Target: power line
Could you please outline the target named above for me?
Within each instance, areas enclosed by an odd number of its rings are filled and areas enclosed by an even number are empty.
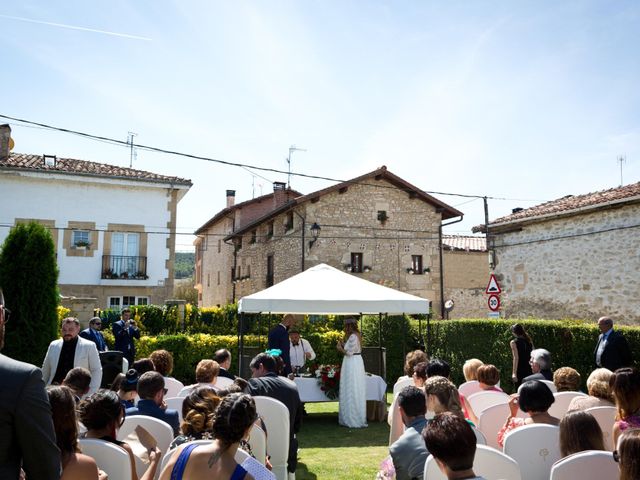
[[[234,162],[192,154],[146,145],[136,144],[136,148],[147,151],[172,155],[198,160],[206,161],[224,165],[275,173],[291,175],[310,179],[323,180],[339,183],[345,183],[356,184],[381,188],[397,189],[397,187],[346,180],[297,172],[291,172],[268,167],[264,167]],[[76,135],[81,137],[113,144],[129,148],[131,146],[125,141],[104,136],[96,135],[41,123],[0,114],[0,118],[3,118],[30,125]],[[465,198],[485,198],[493,200],[526,201],[542,201],[544,200],[526,199],[520,199],[455,193],[420,190],[424,193],[434,195],[455,196]]]

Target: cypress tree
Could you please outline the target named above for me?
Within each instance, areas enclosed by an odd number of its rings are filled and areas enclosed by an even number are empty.
[[[10,320],[5,329],[5,346],[2,353],[12,358],[37,365],[41,365],[49,343],[58,336],[57,308],[59,301],[57,284],[58,276],[54,243],[50,232],[43,226],[33,222],[28,224],[20,224],[13,228],[5,240],[0,253],[0,285],[3,289],[7,308],[12,312]]]

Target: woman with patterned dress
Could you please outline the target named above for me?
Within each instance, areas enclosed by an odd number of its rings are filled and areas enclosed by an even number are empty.
[[[338,341],[337,348],[344,356],[340,376],[339,401],[339,424],[352,428],[360,428],[367,427],[366,418],[366,379],[364,365],[361,354],[361,336],[357,326],[357,319],[348,317],[345,321],[345,335],[343,341]]]

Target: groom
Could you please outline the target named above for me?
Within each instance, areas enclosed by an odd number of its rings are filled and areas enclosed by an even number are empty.
[[[281,322],[270,331],[268,335],[268,349],[279,349],[281,352],[281,357],[285,365],[285,370],[284,372],[285,376],[289,375],[292,371],[289,351],[290,345],[288,332],[289,328],[296,324],[296,317],[292,314],[285,314]]]

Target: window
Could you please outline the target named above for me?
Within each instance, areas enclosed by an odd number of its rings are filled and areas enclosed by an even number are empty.
[[[210,287],[210,275],[208,272],[207,277],[207,287]]]
[[[148,297],[137,297],[137,305],[148,305]]]
[[[250,243],[252,244],[256,243],[257,239],[257,230],[254,229],[251,233],[251,238]]]
[[[123,299],[123,306],[130,306],[135,305],[135,296],[124,296]]]
[[[109,308],[118,309],[120,308],[120,303],[121,301],[120,297],[109,297]]]
[[[235,268],[233,267],[231,267],[231,281],[235,281],[236,278],[235,273]]]
[[[285,231],[288,231],[293,229],[294,225],[294,221],[293,216],[294,216],[293,211],[287,213],[285,225]]]
[[[414,274],[423,274],[423,260],[422,255],[412,255],[412,269]]]
[[[351,253],[351,272],[354,273],[362,273],[363,265],[363,253],[357,252],[359,253]]]
[[[74,230],[72,233],[72,238],[71,245],[77,247],[88,247],[90,244],[89,240],[90,236],[89,235],[89,231],[79,230]]]
[[[217,271],[217,285],[220,285],[220,271]]]
[[[218,253],[221,253],[221,240],[218,240],[218,247],[217,249]]]
[[[267,255],[267,265],[266,286],[268,287],[272,286],[274,283],[274,259],[273,255],[269,255],[268,257]]]
[[[149,297],[143,296],[138,297],[134,296],[118,296],[114,297],[108,297],[108,307],[112,309],[120,309],[126,306],[145,305],[149,305]]]
[[[236,245],[236,251],[237,251],[241,250],[243,245],[243,241],[242,236],[238,236],[240,237],[237,237],[235,245]]]
[[[272,238],[274,234],[274,222],[272,221],[270,222],[269,223],[267,229],[267,238]]]
[[[247,265],[246,268],[246,276],[249,277],[251,276],[251,265]]]

